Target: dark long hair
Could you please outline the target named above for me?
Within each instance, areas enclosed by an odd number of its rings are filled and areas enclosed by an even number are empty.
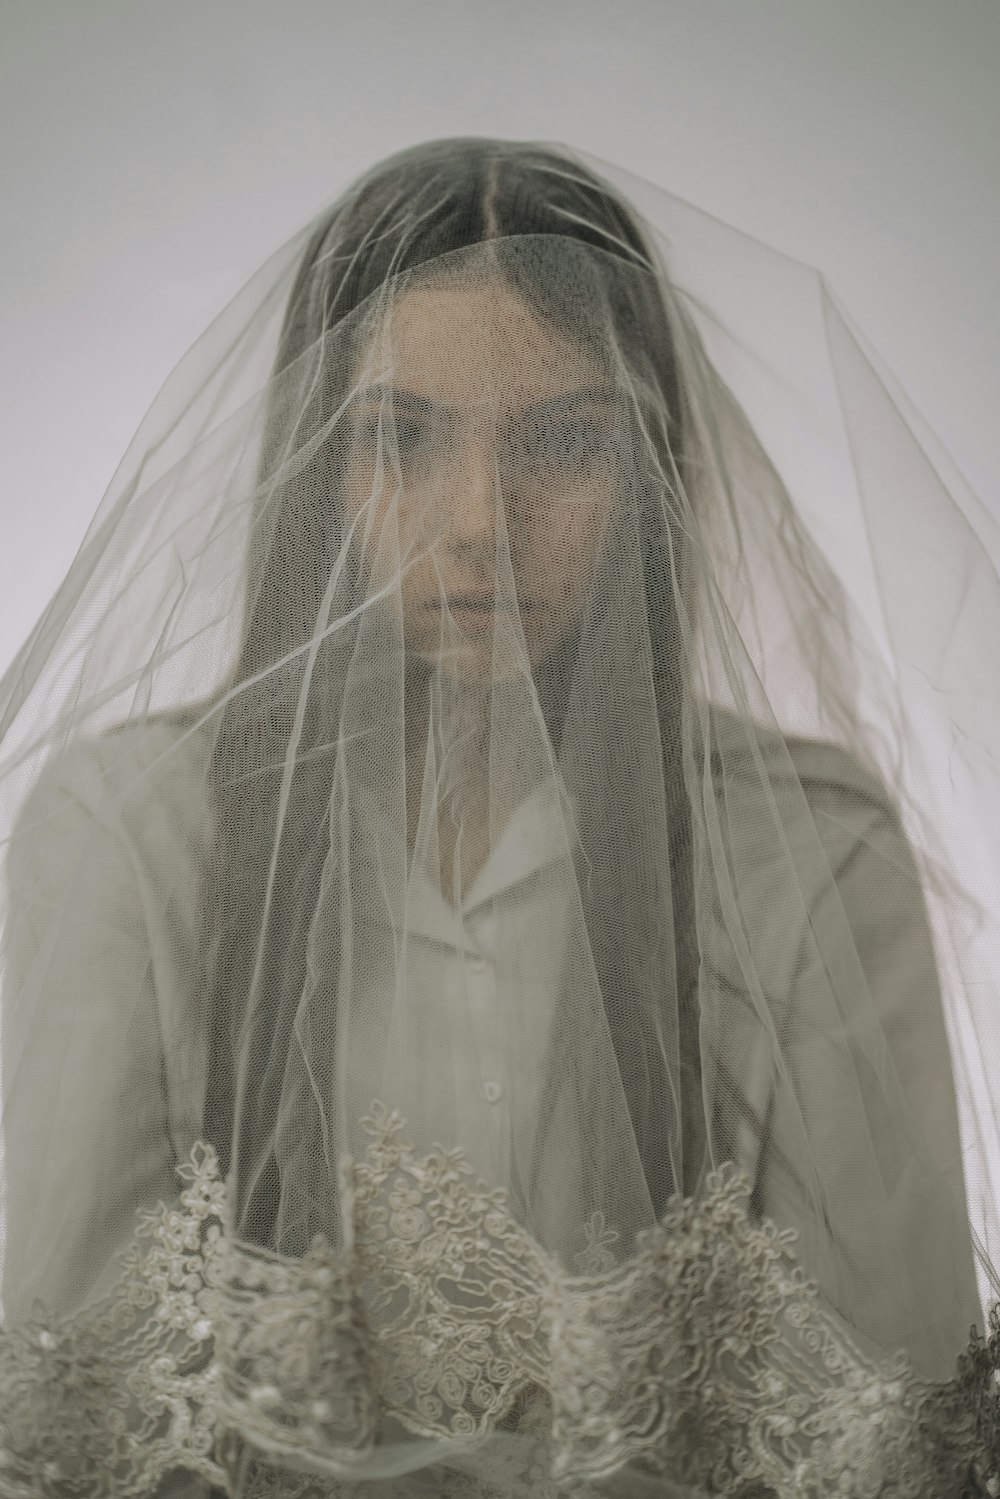
[[[204,1128],[228,1171],[237,1127],[240,1158],[258,1162],[252,1183],[235,1182],[238,1218],[257,1242],[270,1243],[280,1195],[278,1164],[268,1152],[297,1002],[305,978],[310,890],[318,893],[335,760],[341,672],[334,651],[313,677],[274,869],[271,865],[285,744],[302,684],[302,647],[309,639],[344,532],[335,506],[337,453],[323,435],[346,390],[344,362],[324,361],[307,403],[289,401],[297,452],[309,454],[285,488],[281,476],[290,420],[281,411],[282,380],[294,385],[296,368],[331,328],[348,350],[352,316],[391,279],[488,240],[498,242],[497,267],[537,315],[582,341],[599,334],[589,323],[595,303],[638,384],[653,392],[667,423],[655,436],[663,469],[681,477],[684,465],[684,393],[679,387],[669,320],[649,245],[636,219],[606,186],[578,163],[547,148],[474,139],[430,143],[393,157],[362,179],[318,224],[303,256],[286,312],[260,480],[268,505],[252,544],[242,645],[231,684],[266,679],[267,694],[235,692],[221,712],[208,774],[217,831],[206,870],[202,941],[211,1018]],[[655,1211],[687,1181],[674,1180],[668,1161],[666,1109],[672,1096],[685,1142],[685,1179],[700,1163],[689,1143],[703,1135],[697,1029],[697,955],[694,936],[691,821],[682,763],[684,685],[677,636],[686,544],[678,528],[664,527],[662,515],[642,544],[652,650],[670,833],[669,910],[658,917],[657,943],[668,929],[675,972],[662,986],[678,995],[681,1098],[672,1095],[663,1070],[659,1016],[649,1006],[648,952],[624,952],[614,911],[644,908],[631,894],[629,861],[604,869],[599,846],[587,850],[588,935]],[[316,1194],[279,1247],[294,1253],[335,1209],[332,1184],[325,1184],[319,1121],[302,1119],[303,1148],[317,1150]],[[550,274],[572,259],[589,295],[557,301],[568,278]],[[242,1092],[238,1121],[233,1060],[243,1047],[255,1084]],[[325,984],[334,1004],[339,937],[330,933]],[[503,257],[502,240],[532,235],[531,253]],[[549,727],[558,749],[560,726],[558,704]],[[255,939],[267,927],[262,953]]]

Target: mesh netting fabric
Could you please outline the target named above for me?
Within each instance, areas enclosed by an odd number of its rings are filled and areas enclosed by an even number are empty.
[[[1000,711],[992,663],[1000,622],[1000,581],[952,478],[927,458],[894,388],[819,277],[628,174],[560,147],[463,139],[425,144],[377,165],[271,258],[186,357],[154,403],[63,582],[0,684],[0,834],[5,852],[0,1023],[4,1330],[0,1340],[0,1494],[622,1494],[985,1494],[997,1475],[992,1343],[981,1343],[997,1240],[998,1092],[992,1078],[1000,975]]]

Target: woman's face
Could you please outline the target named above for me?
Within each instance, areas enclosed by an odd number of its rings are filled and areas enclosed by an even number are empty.
[[[396,572],[396,536],[403,569],[400,585],[407,654],[433,663],[443,656],[454,671],[478,677],[504,672],[504,657],[519,655],[519,627],[532,666],[544,660],[570,629],[584,606],[618,494],[618,395],[599,361],[540,320],[501,282],[472,289],[424,287],[410,290],[397,301],[384,332],[362,362],[363,372],[351,409],[352,431],[345,481],[346,518],[362,528],[372,587],[391,582]]]

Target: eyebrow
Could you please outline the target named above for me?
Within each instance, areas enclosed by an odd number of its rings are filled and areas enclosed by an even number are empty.
[[[567,410],[584,403],[617,404],[620,398],[618,391],[606,386],[593,386],[576,388],[522,408],[519,415],[526,416]],[[360,401],[390,399],[396,404],[426,413],[437,411],[457,413],[463,409],[455,406],[443,405],[417,393],[388,383],[378,383],[359,390],[355,398]]]

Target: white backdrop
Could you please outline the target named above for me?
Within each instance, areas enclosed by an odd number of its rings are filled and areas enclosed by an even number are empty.
[[[563,141],[617,162],[824,270],[841,299],[896,373],[994,516],[1000,517],[1000,198],[996,152],[1000,134],[1000,0],[353,0],[0,0],[0,187],[4,211],[0,237],[3,483],[0,523],[0,667],[7,663],[69,563],[117,461],[164,376],[210,318],[264,257],[361,169],[391,150],[434,135],[485,134]]]

